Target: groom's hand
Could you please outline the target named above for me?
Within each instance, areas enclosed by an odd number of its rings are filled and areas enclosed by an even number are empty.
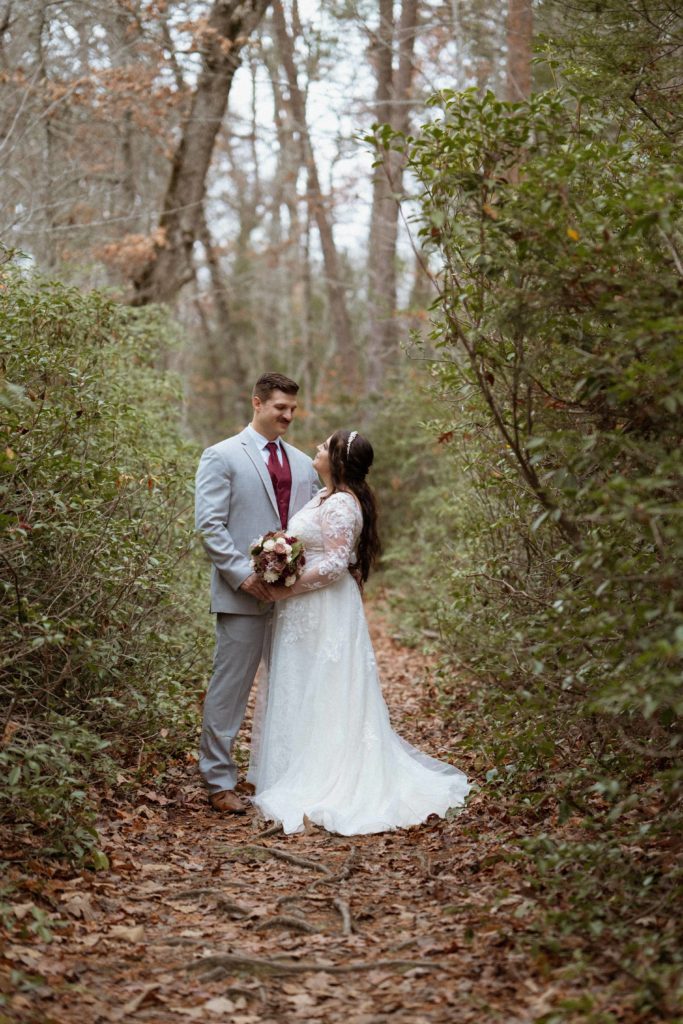
[[[258,600],[270,603],[273,599],[270,593],[270,588],[254,573],[242,582],[239,589],[244,591]]]
[[[354,564],[348,566],[348,570],[350,574],[353,578],[357,584],[362,594],[364,589],[362,577],[360,567]]]

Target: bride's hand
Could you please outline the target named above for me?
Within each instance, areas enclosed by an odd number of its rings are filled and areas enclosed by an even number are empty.
[[[283,585],[277,585],[269,584],[267,587],[270,599],[275,602],[280,601],[290,596],[291,588],[288,588]]]

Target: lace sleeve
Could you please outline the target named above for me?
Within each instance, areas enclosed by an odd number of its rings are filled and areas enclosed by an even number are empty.
[[[292,589],[294,594],[321,588],[335,582],[347,569],[352,560],[356,541],[359,512],[355,499],[349,493],[337,492],[321,504],[321,528],[324,546],[324,556],[313,565],[307,568]]]

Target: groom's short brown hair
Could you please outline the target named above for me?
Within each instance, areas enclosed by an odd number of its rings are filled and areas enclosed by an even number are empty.
[[[284,375],[277,373],[263,373],[256,382],[253,389],[253,396],[258,398],[262,401],[266,401],[274,390],[279,390],[287,394],[296,395],[300,387],[296,382]]]

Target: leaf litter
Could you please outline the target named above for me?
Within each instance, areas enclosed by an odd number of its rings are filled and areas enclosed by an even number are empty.
[[[254,814],[220,817],[208,807],[193,756],[165,774],[163,787],[148,779],[131,804],[104,800],[99,828],[110,869],[78,872],[61,864],[16,860],[11,871],[16,921],[3,929],[0,1024],[103,1024],[125,1020],[166,1024],[188,1020],[249,1024],[310,1021],[351,1024],[443,1022],[509,1024],[536,1020],[563,999],[580,994],[581,986],[545,957],[532,958],[519,951],[515,936],[536,910],[528,879],[522,875],[513,855],[522,827],[481,790],[471,796],[466,807],[446,820],[433,817],[420,827],[373,836],[343,837],[309,826],[303,834],[286,837]],[[485,769],[474,745],[461,749],[439,712],[433,664],[423,652],[403,646],[377,610],[370,608],[373,638],[393,725],[406,739],[437,757],[450,758],[477,781]],[[36,906],[49,915],[51,935],[23,927]],[[462,706],[466,709],[469,680],[456,680]],[[240,749],[245,759],[249,723]],[[463,721],[462,734],[477,727]]]

